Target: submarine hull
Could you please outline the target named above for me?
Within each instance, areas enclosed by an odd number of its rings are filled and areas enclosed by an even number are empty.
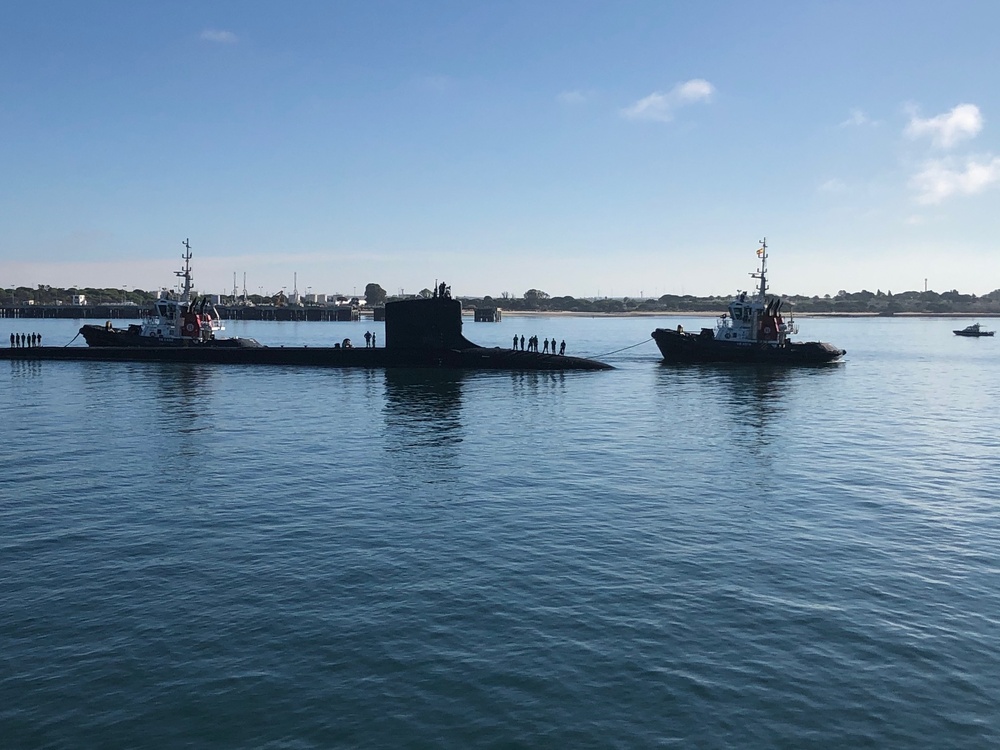
[[[598,361],[578,357],[550,355],[493,348],[470,347],[461,349],[421,348],[266,347],[214,347],[208,346],[172,347],[75,347],[0,348],[0,359],[30,361],[44,360],[79,361],[164,362],[246,365],[276,365],[344,368],[428,368],[567,371],[572,370],[609,370],[611,366]]]

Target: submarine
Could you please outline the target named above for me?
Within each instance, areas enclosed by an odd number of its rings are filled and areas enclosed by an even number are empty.
[[[304,366],[339,368],[434,368],[480,370],[563,371],[593,371],[614,369],[611,365],[589,358],[481,347],[465,338],[462,332],[461,302],[451,297],[446,287],[430,298],[399,300],[385,303],[385,346],[378,348],[357,348],[341,345],[326,347],[302,346],[291,347],[262,345],[251,339],[215,339],[209,342],[197,337],[157,345],[148,343],[138,344],[123,337],[119,346],[114,337],[85,336],[89,346],[0,348],[0,360],[28,360],[162,362],[209,364]],[[97,326],[84,326],[81,330],[92,328],[104,328]]]

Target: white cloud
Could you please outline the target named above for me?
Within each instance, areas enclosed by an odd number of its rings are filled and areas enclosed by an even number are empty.
[[[845,191],[847,187],[843,181],[835,178],[827,180],[819,185],[818,190],[825,193],[841,193]]]
[[[948,112],[924,120],[913,113],[904,133],[913,140],[925,136],[930,136],[934,145],[945,149],[950,148],[962,140],[974,137],[983,129],[983,118],[978,107],[973,104],[960,104]]]
[[[862,110],[855,108],[850,111],[850,116],[844,121],[840,123],[840,127],[861,126],[868,124],[874,124]]]
[[[973,158],[968,159],[961,165],[950,159],[928,161],[921,170],[911,180],[911,185],[917,192],[917,202],[925,205],[938,204],[955,195],[972,195],[980,193],[1000,180],[1000,157],[987,157],[979,161]]]
[[[667,122],[673,120],[675,109],[693,103],[711,101],[716,89],[708,81],[701,79],[693,79],[679,84],[668,92],[655,92],[627,107],[621,110],[621,114],[628,119]]]
[[[238,40],[236,35],[232,32],[224,30],[220,30],[206,29],[201,32],[200,39],[204,41],[226,44],[235,44]]]
[[[567,105],[576,105],[583,104],[593,98],[593,93],[589,91],[576,90],[560,92],[556,97],[557,102]]]

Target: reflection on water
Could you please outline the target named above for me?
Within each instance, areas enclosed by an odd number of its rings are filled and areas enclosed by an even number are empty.
[[[514,393],[519,400],[523,397],[535,397],[539,395],[549,395],[556,391],[564,390],[566,383],[566,371],[515,371],[510,374]]]
[[[684,423],[686,428],[699,435],[702,452],[712,452],[727,471],[743,471],[748,468],[741,460],[751,458],[763,469],[773,468],[785,449],[786,426],[800,408],[823,408],[814,396],[822,381],[841,372],[841,366],[809,367],[720,364],[663,364],[658,372],[659,394],[671,400],[660,406]]]
[[[210,416],[211,412],[206,405],[212,399],[213,381],[217,373],[214,368],[190,363],[144,363],[142,369],[145,380],[151,383],[158,405],[165,416],[159,423],[164,429],[166,441],[176,443],[177,459],[181,467],[192,472],[198,471],[207,447],[206,438],[196,434],[216,427]],[[169,439],[169,432],[174,432],[174,440]]]
[[[188,363],[88,363],[99,365],[84,368],[84,377],[90,391],[103,403],[102,410],[112,410],[106,417],[116,419],[141,420],[142,424],[132,428],[148,434],[150,444],[168,452],[165,457],[183,468],[196,471],[205,451],[205,437],[196,435],[213,429],[216,425],[213,417],[214,381],[218,374],[214,368]],[[114,394],[107,394],[108,378],[119,384]],[[107,404],[109,395],[116,405]]]
[[[802,387],[809,387],[810,382],[835,374],[843,367],[839,363],[810,367],[795,367],[763,365],[715,364],[664,364],[660,368],[667,382],[673,384],[697,385],[709,391],[701,394],[718,399],[721,406],[734,422],[762,429],[777,418],[787,406],[788,398]]]
[[[464,434],[461,416],[464,373],[460,371],[434,370],[402,370],[388,369],[385,373],[385,397],[384,415],[386,451],[393,460],[402,463],[400,476],[420,476],[430,483],[449,481],[458,469],[459,448]]]
[[[15,378],[23,378],[36,377],[42,373],[42,362],[38,360],[23,360],[11,359],[9,362],[11,376]]]
[[[793,373],[786,367],[765,366],[755,367],[731,367],[716,368],[711,377],[719,386],[721,403],[736,425],[743,426],[762,435],[766,435],[769,426],[783,414],[787,407],[787,396],[795,381]]]
[[[191,363],[151,363],[142,365],[142,373],[154,387],[154,392],[163,407],[178,416],[187,423],[181,426],[182,431],[194,431],[205,427],[194,424],[197,417],[204,412],[204,404],[212,396],[213,377],[215,373],[213,368]]]

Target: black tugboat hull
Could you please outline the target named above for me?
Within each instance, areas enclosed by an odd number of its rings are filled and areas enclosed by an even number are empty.
[[[846,351],[824,342],[787,342],[780,346],[763,343],[741,343],[717,340],[710,333],[694,334],[666,329],[657,329],[651,334],[659,349],[665,362],[674,363],[728,362],[737,363],[755,363],[793,365],[822,364],[838,360],[845,355]]]
[[[137,332],[138,326],[122,329],[96,325],[83,325],[79,331],[89,347],[108,348],[230,348],[259,348],[263,346],[254,339],[242,338],[221,338],[204,341],[193,339],[165,339],[142,335]]]
[[[953,331],[955,335],[963,337],[990,337],[994,336],[994,331],[980,332],[972,332],[960,330]]]

